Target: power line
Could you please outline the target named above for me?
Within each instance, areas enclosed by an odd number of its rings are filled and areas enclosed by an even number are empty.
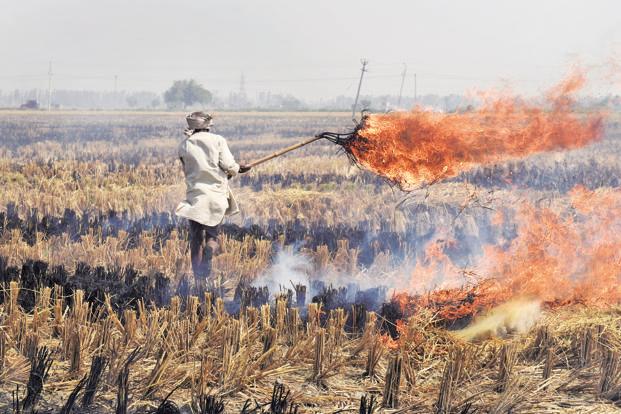
[[[364,72],[370,73],[361,73],[360,77],[352,76],[326,76],[291,78],[272,78],[246,79],[246,85],[253,85],[255,89],[261,85],[265,88],[270,87],[277,88],[276,84],[294,84],[330,82],[348,82],[352,87],[357,80],[360,88],[357,92],[358,100],[363,76],[367,79],[383,79],[400,78],[401,82],[399,93],[399,105],[401,104],[406,80],[413,80],[414,86],[414,96],[416,101],[418,96],[417,83],[419,74],[425,80],[460,81],[482,82],[495,81],[502,81],[503,77],[484,77],[442,73],[418,72],[411,75],[407,73],[408,63],[401,63],[403,69],[400,74],[392,73],[373,73],[373,69],[381,68],[388,71],[390,66],[397,65],[390,63],[378,63],[374,61],[370,65],[367,60],[367,65],[364,66]],[[48,79],[48,109],[51,109],[52,81],[61,81],[70,85],[72,80],[108,80],[113,76],[100,74],[52,73],[52,62],[49,62],[48,74],[18,75],[0,74],[0,78],[11,82],[12,80],[32,83],[39,80]],[[154,73],[154,77],[133,75],[129,77],[122,75],[126,85],[135,84],[142,84],[147,88],[167,82],[171,82],[175,77],[162,77]],[[240,81],[230,78],[197,78],[202,82],[206,84],[211,88],[227,88]],[[509,83],[537,83],[550,82],[552,79],[522,79],[508,78]],[[118,97],[118,75],[114,75],[114,94]],[[357,108],[352,108],[354,116]]]
[[[47,79],[47,75],[0,75],[0,79]]]
[[[276,78],[268,79],[264,79],[246,80],[246,83],[268,83],[291,82],[305,82],[324,81],[357,80],[360,78],[351,76],[345,77],[322,77],[300,78],[294,78],[280,79]],[[56,79],[97,80],[101,79],[104,80],[110,79],[110,75],[82,75],[55,73],[54,76]],[[171,81],[174,77],[164,78],[158,78],[142,77],[138,78],[124,77],[124,79],[131,81],[143,81],[147,82],[164,81]],[[218,83],[232,83],[239,84],[239,79],[227,78],[207,78],[203,81]],[[47,75],[0,75],[0,78],[45,78]],[[365,77],[371,79],[394,78],[401,77],[401,74],[381,74],[379,75],[369,75]]]

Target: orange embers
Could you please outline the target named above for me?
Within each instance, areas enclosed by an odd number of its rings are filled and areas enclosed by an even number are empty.
[[[585,79],[582,74],[576,73],[548,92],[542,106],[529,105],[514,97],[488,98],[478,110],[445,114],[416,108],[410,112],[379,114],[366,116],[354,137],[343,146],[360,165],[386,178],[404,190],[409,190],[453,176],[479,165],[492,164],[500,161],[544,151],[581,147],[601,137],[603,114],[578,115],[572,111],[573,94],[583,86]]]
[[[470,285],[457,288],[443,289],[437,289],[424,294],[411,295],[404,292],[397,293],[390,299],[400,305],[405,316],[411,315],[421,308],[426,308],[432,311],[440,320],[447,321],[453,321],[468,317],[474,316],[483,310],[488,309],[500,303],[502,298],[494,294],[496,282],[491,280],[483,280],[475,285]]]

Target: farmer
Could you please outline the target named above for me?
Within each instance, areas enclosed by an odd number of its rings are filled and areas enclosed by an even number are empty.
[[[183,166],[187,188],[186,199],[179,204],[176,210],[177,215],[189,220],[189,237],[192,267],[195,279],[197,290],[203,290],[211,272],[212,256],[218,252],[219,245],[217,240],[219,227],[225,216],[232,215],[239,212],[238,206],[228,184],[228,180],[237,174],[249,171],[250,167],[237,164],[225,140],[222,136],[209,132],[213,124],[211,115],[205,112],[194,112],[185,117],[189,126],[184,132],[187,137],[180,143],[178,153]]]

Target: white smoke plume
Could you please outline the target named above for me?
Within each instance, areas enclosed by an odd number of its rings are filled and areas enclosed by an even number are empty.
[[[455,335],[465,340],[480,340],[492,337],[503,337],[512,333],[522,333],[527,331],[534,325],[541,315],[540,301],[536,299],[530,299],[522,298],[509,301],[490,310],[484,315],[476,319],[474,323],[464,329],[455,332]]]
[[[312,270],[312,265],[307,257],[299,253],[292,250],[279,250],[276,255],[271,266],[268,268],[253,281],[253,286],[267,286],[272,296],[281,291],[288,289],[293,289],[293,285],[300,284],[307,286],[309,285],[309,275]]]

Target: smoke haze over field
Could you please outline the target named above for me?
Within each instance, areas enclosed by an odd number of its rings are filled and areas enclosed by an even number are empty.
[[[506,80],[517,93],[534,94],[561,78],[569,64],[578,61],[587,66],[604,62],[621,47],[621,4],[615,0],[581,1],[524,1],[506,2],[479,0],[467,2],[443,1],[318,1],[305,3],[277,0],[256,2],[236,0],[218,1],[131,1],[109,0],[98,2],[71,0],[5,0],[0,17],[1,55],[0,90],[47,88],[48,61],[53,60],[54,89],[86,89],[108,91],[114,89],[114,76],[118,75],[118,90],[164,91],[175,79],[195,78],[211,90],[223,95],[239,90],[241,73],[245,75],[247,93],[252,96],[261,91],[292,94],[302,99],[316,99],[341,95],[352,96],[355,91],[361,56],[371,59],[363,94],[397,94],[401,80],[402,61],[409,66],[404,95],[413,96],[413,74],[417,73],[419,94],[462,94],[471,89],[487,89]],[[587,93],[620,93],[593,82],[593,89]]]

